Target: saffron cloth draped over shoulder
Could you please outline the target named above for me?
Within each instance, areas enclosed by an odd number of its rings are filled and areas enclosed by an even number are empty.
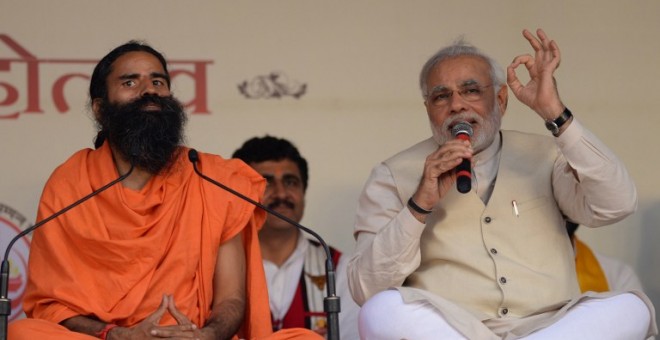
[[[19,335],[29,337],[30,331],[54,336],[62,332],[63,339],[75,336],[57,323],[77,315],[93,316],[105,322],[131,328],[157,309],[164,294],[173,294],[178,309],[199,327],[203,326],[210,314],[213,295],[213,279],[218,249],[221,244],[242,232],[247,264],[247,309],[240,337],[249,339],[267,337],[272,334],[266,287],[257,236],[257,232],[266,217],[263,211],[200,178],[187,159],[187,148],[181,148],[176,160],[166,174],[154,176],[143,189],[135,191],[118,184],[43,226],[35,232],[32,243],[29,266],[29,282],[23,303],[28,318],[10,324],[10,336]],[[44,188],[37,219],[41,220],[118,177],[109,146],[105,143],[99,150],[82,149],[54,171]],[[218,156],[200,153],[199,169],[206,175],[227,185],[253,199],[259,201],[264,190],[265,180],[241,161],[223,159]],[[160,324],[177,324],[167,312]]]

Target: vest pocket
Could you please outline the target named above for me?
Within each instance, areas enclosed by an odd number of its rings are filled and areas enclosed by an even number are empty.
[[[529,199],[523,200],[515,200],[519,214],[523,212],[535,209],[543,206],[549,204],[550,197],[546,196],[540,196],[542,197],[537,197]]]

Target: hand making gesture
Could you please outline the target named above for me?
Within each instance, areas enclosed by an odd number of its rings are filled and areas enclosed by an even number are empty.
[[[565,107],[560,100],[555,81],[553,76],[555,71],[559,66],[561,59],[560,52],[558,46],[554,40],[550,40],[542,29],[538,29],[536,33],[538,37],[534,36],[530,31],[524,30],[523,35],[530,43],[535,52],[534,58],[528,54],[520,55],[514,58],[513,62],[507,67],[507,82],[516,98],[536,112],[545,120],[553,120],[561,114]],[[515,69],[523,63],[528,70],[530,79],[527,84],[522,84],[515,73]]]

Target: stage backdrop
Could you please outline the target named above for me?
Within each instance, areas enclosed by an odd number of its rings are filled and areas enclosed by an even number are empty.
[[[295,1],[178,1],[2,0],[0,7],[0,241],[3,251],[10,236],[34,222],[40,191],[52,170],[78,149],[90,147],[96,130],[87,105],[88,78],[96,61],[114,47],[131,39],[143,39],[167,54],[174,77],[173,92],[188,105],[187,145],[227,157],[247,138],[268,134],[292,140],[310,163],[310,180],[304,224],[320,233],[328,242],[349,253],[353,248],[352,231],[356,201],[371,168],[386,157],[431,135],[417,83],[419,69],[429,55],[461,35],[486,51],[505,66],[518,54],[533,52],[521,35],[522,28],[542,28],[560,44],[563,60],[556,76],[562,99],[582,122],[604,140],[626,163],[639,188],[639,211],[618,224],[591,231],[583,227],[578,234],[598,251],[624,260],[637,270],[650,297],[660,303],[660,273],[654,264],[659,262],[660,187],[657,176],[660,117],[657,102],[660,91],[659,1],[372,1]],[[512,95],[503,127],[547,134],[540,118],[518,103]],[[30,244],[25,239],[12,251],[12,296],[18,304],[25,284],[24,264]]]

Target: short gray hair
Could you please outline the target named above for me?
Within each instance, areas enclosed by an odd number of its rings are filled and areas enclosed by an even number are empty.
[[[493,87],[494,91],[497,91],[501,85],[505,84],[506,80],[506,76],[502,67],[492,58],[466,41],[464,37],[460,37],[450,45],[442,48],[427,60],[420,73],[420,77],[419,79],[421,92],[424,98],[428,95],[426,86],[426,81],[432,69],[442,61],[455,57],[467,55],[468,56],[475,56],[484,59],[490,66],[490,75],[493,82]]]

